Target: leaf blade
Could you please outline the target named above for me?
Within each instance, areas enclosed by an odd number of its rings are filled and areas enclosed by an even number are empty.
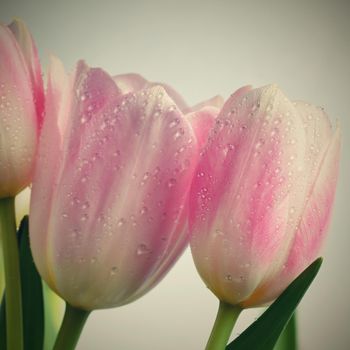
[[[43,349],[44,337],[44,309],[42,283],[41,278],[35,266],[30,248],[28,222],[28,216],[25,216],[22,220],[18,231],[19,241],[20,265],[22,293],[23,317],[24,345],[24,350],[34,350]]]
[[[296,308],[317,274],[322,263],[322,258],[318,258],[294,280],[266,311],[250,326],[237,338],[226,347],[226,350],[273,350],[274,347],[280,335],[286,326],[293,314]]]

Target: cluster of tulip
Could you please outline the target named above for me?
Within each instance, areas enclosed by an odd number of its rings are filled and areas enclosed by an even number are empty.
[[[197,270],[207,286],[225,306],[230,305],[239,310],[271,303],[317,257],[328,226],[335,192],[339,158],[340,129],[333,130],[324,110],[307,103],[290,101],[276,85],[259,88],[243,87],[230,96],[226,102],[217,97],[190,108],[173,89],[164,84],[152,83],[135,74],[111,76],[99,68],[90,68],[81,60],[70,75],[66,73],[61,62],[56,57],[51,57],[45,90],[37,50],[30,34],[22,22],[16,19],[11,25],[0,25],[0,225],[6,282],[7,345],[9,350],[21,350],[20,333],[12,330],[20,313],[18,274],[18,254],[13,222],[13,199],[22,190],[32,183],[29,222],[30,248],[40,277],[68,304],[65,318],[54,349],[73,349],[78,339],[71,329],[81,329],[88,313],[93,310],[121,306],[140,298],[158,283],[174,264],[189,243]],[[206,349],[224,349],[231,329],[222,341],[213,333]],[[74,318],[80,325],[72,327]]]

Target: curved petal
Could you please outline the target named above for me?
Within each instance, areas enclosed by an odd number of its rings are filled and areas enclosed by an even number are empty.
[[[301,120],[294,106],[276,86],[270,86],[252,91],[249,86],[239,90],[226,102],[209,137],[209,141],[199,164],[191,192],[191,202],[190,225],[193,235],[191,242],[192,252],[198,271],[207,284],[221,300],[236,304],[246,299],[270,271],[277,269],[281,266],[288,251],[289,243],[292,239],[297,218],[290,210],[291,203],[302,200],[305,189],[304,181],[299,180],[304,164],[306,142]]]
[[[54,278],[50,269],[46,248],[48,244],[47,237],[50,215],[52,209],[55,184],[57,184],[62,158],[61,154],[62,148],[63,131],[62,120],[66,119],[65,115],[70,108],[71,100],[69,92],[71,89],[71,83],[69,78],[66,74],[62,63],[55,57],[51,55],[48,77],[46,96],[46,113],[40,137],[37,161],[33,181],[33,189],[31,194],[30,226],[30,234],[31,246],[37,248],[33,250],[33,255],[36,265],[42,276],[53,289],[55,289]]]
[[[171,98],[182,113],[186,113],[187,109],[188,111],[188,106],[187,104],[181,95],[174,89],[169,85],[164,83],[153,82],[149,82],[147,86],[148,88],[158,86],[162,86],[165,90],[166,92]]]
[[[36,150],[38,130],[37,129],[37,120],[32,95],[30,78],[23,55],[14,37],[11,32],[6,26],[0,25],[0,49],[1,53],[0,66],[0,174],[0,197],[14,196],[30,183],[33,169],[33,158]]]
[[[293,280],[308,266],[316,259],[318,255],[330,222],[331,212],[334,200],[339,167],[340,145],[340,131],[338,127],[327,146],[324,146],[318,161],[318,168],[313,180],[303,214],[291,246],[289,254],[282,269],[258,289],[251,298],[243,304],[247,307],[262,304],[273,299],[281,293],[289,284]]]
[[[194,112],[196,112],[204,108],[205,107],[214,107],[218,109],[220,109],[222,108],[224,104],[224,100],[222,96],[218,95],[189,108],[188,111],[184,111],[187,113]]]
[[[214,124],[215,120],[219,113],[219,109],[212,107],[204,107],[197,111],[187,114],[186,117],[189,120],[196,135],[198,144],[200,149],[204,148],[207,142],[209,133],[212,128]]]
[[[157,86],[161,86],[165,89],[166,93],[170,96],[180,110],[180,111],[185,112],[188,110],[188,106],[184,100],[177,91],[176,91],[170,86],[166,84],[157,82],[150,82],[138,74],[132,73],[127,74],[114,76],[113,79],[120,90],[124,94],[132,92],[136,92],[140,90],[149,88]]]
[[[32,86],[33,99],[36,107],[36,112],[39,124],[40,126],[42,123],[44,108],[44,93],[42,76],[38,53],[33,39],[27,27],[24,22],[16,18],[8,27],[13,33],[22,52],[28,68],[31,80]]]
[[[113,77],[113,79],[119,89],[121,90],[122,94],[126,94],[131,92],[135,92],[144,89],[148,83],[148,81],[141,76],[141,75],[133,73],[129,73],[129,74],[118,75]]]

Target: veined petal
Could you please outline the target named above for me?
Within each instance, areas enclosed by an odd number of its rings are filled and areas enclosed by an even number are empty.
[[[185,115],[188,120],[189,120],[196,135],[198,144],[200,149],[204,148],[207,142],[209,133],[212,128],[214,124],[215,120],[219,113],[219,109],[210,106],[206,106],[198,110]]]
[[[214,107],[220,110],[223,106],[224,104],[224,100],[222,96],[218,95],[217,95],[205,101],[201,102],[198,104],[188,109],[187,113],[194,112],[196,112],[204,108],[205,107]]]
[[[49,254],[47,250],[48,242],[47,236],[49,227],[50,215],[53,206],[54,186],[53,184],[57,184],[62,160],[63,131],[66,120],[66,116],[70,107],[71,103],[69,92],[71,88],[70,79],[66,74],[62,63],[55,57],[51,55],[48,75],[48,79],[46,97],[46,112],[39,143],[39,147],[33,183],[33,190],[31,194],[31,209],[29,218],[31,230],[30,235],[31,245],[39,248],[33,250],[33,256],[36,264],[42,276],[53,289],[55,289],[54,278],[50,269]]]
[[[128,73],[130,74],[125,74],[114,76],[113,79],[116,84],[123,94],[128,94],[126,93],[135,92],[144,89],[148,83],[148,81],[141,76],[141,75],[133,73]]]
[[[132,92],[136,92],[140,90],[149,88],[157,86],[161,86],[165,89],[166,93],[170,96],[182,113],[187,113],[188,107],[186,103],[180,94],[170,86],[166,84],[157,82],[150,82],[138,74],[132,73],[128,74],[118,75],[112,78],[120,90],[124,94]]]
[[[317,258],[326,234],[329,225],[338,175],[339,166],[340,144],[340,132],[339,127],[333,134],[328,144],[324,146],[320,152],[317,171],[313,178],[300,222],[296,230],[296,233],[291,245],[289,254],[283,267],[260,287],[256,291],[252,297],[243,304],[248,307],[258,305],[268,301],[272,300],[282,292],[288,285],[295,278],[308,266]]]

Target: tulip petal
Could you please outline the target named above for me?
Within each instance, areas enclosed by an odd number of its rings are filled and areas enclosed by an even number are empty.
[[[190,122],[195,133],[197,138],[198,145],[200,149],[204,148],[207,142],[209,133],[212,128],[214,124],[215,120],[219,113],[219,109],[213,107],[205,106],[197,111],[187,114],[186,117]]]
[[[70,100],[68,92],[71,84],[62,64],[56,57],[51,56],[46,95],[46,114],[42,129],[39,146],[36,168],[33,181],[33,189],[31,194],[30,227],[31,247],[38,247],[38,255],[36,250],[33,251],[34,260],[41,274],[54,291],[55,289],[53,274],[49,267],[48,258],[48,254],[45,254],[48,243],[47,236],[54,192],[51,186],[57,183],[57,178],[62,160],[60,155],[62,138],[62,120],[70,105]]]
[[[188,110],[188,106],[184,100],[177,91],[176,91],[170,86],[166,84],[162,83],[154,82],[150,82],[145,79],[139,74],[130,73],[128,74],[114,76],[113,79],[123,94],[134,92],[145,89],[157,86],[161,86],[165,89],[166,93],[170,96],[180,110],[180,111],[185,112]]]
[[[220,109],[222,108],[224,104],[224,100],[222,96],[218,95],[213,97],[208,100],[202,102],[188,109],[190,110],[186,111],[187,113],[191,112],[195,112],[200,110],[204,108],[205,107],[216,107],[214,108]]]
[[[131,92],[135,92],[143,89],[147,86],[148,82],[148,81],[141,76],[142,75],[131,73],[127,74],[119,75],[113,77],[113,79],[116,84],[123,94],[126,94]]]
[[[226,102],[209,137],[209,142],[203,153],[192,188],[190,224],[193,235],[191,246],[197,268],[202,277],[219,298],[232,304],[237,304],[251,294],[270,269],[281,264],[287,253],[297,218],[289,212],[290,203],[300,203],[307,188],[298,180],[303,169],[305,156],[304,147],[306,142],[302,127],[302,123],[295,108],[276,86],[269,86],[264,88],[253,90],[248,87],[239,90]],[[291,191],[292,185],[298,187],[301,191]]]
[[[320,152],[317,171],[313,178],[312,184],[309,189],[309,192],[301,220],[290,248],[290,252],[282,269],[259,287],[252,297],[243,304],[247,307],[254,306],[272,300],[282,292],[294,278],[298,276],[306,266],[310,265],[313,260],[318,256],[319,252],[330,222],[331,212],[334,200],[339,167],[340,141],[340,131],[339,127],[333,134],[330,141]]]
[[[181,95],[174,89],[169,85],[164,83],[155,82],[150,82],[147,86],[148,88],[158,86],[162,86],[165,90],[166,92],[171,98],[182,113],[186,113],[187,109],[188,111],[188,106],[187,104]]]
[[[41,72],[41,68],[39,60],[38,52],[33,39],[27,27],[24,22],[16,18],[8,27],[12,31],[23,54],[28,68],[33,88],[33,98],[36,108],[39,125],[41,125],[43,116],[44,108],[44,94],[42,77]]]
[[[7,27],[0,25],[0,50],[1,54],[0,69],[0,165],[1,172],[0,189],[0,197],[12,196],[16,195],[19,191],[29,184],[32,175],[33,159],[33,154],[35,153],[37,140],[37,122],[36,115],[33,103],[30,78],[23,55],[14,37],[11,32]]]

